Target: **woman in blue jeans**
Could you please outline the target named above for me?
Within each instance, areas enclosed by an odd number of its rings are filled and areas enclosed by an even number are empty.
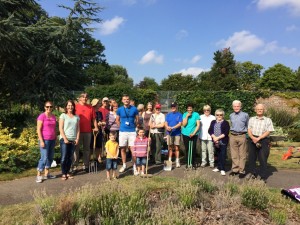
[[[228,134],[229,136],[230,127],[229,123],[225,120],[224,119],[224,111],[221,109],[217,109],[215,112],[216,120],[213,120],[210,125],[208,132],[211,136],[213,140],[214,146],[217,153],[217,157],[218,161],[217,168],[213,169],[214,172],[218,172],[220,171],[222,176],[226,175],[225,171],[225,167],[226,157],[227,147],[229,139]]]
[[[38,164],[36,182],[39,183],[43,182],[43,180],[48,179],[55,178],[55,176],[54,176],[49,173],[49,169],[51,166],[53,160],[54,154],[54,150],[56,139],[56,118],[52,113],[53,107],[53,103],[49,101],[47,101],[44,106],[45,112],[42,113],[38,116],[37,121],[37,131],[39,142],[40,152],[41,156],[39,161]],[[44,171],[44,177],[40,174]]]
[[[65,180],[73,178],[69,173],[69,171],[71,167],[73,154],[74,154],[75,147],[78,143],[80,132],[79,120],[80,120],[79,116],[75,115],[75,105],[74,101],[70,100],[68,100],[65,106],[65,113],[60,114],[59,124],[60,138],[61,160],[62,180]]]

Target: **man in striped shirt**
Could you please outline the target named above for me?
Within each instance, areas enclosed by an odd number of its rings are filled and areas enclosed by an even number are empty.
[[[248,134],[251,139],[249,142],[249,173],[246,178],[250,179],[253,178],[262,179],[260,180],[266,181],[267,175],[267,161],[270,151],[270,140],[269,136],[272,131],[274,131],[273,124],[271,119],[264,116],[265,109],[263,104],[258,104],[255,108],[256,116],[250,118],[248,126]],[[256,168],[256,161],[257,157],[260,165],[259,168],[259,174],[257,173]]]

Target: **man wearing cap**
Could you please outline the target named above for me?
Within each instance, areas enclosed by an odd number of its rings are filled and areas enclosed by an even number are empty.
[[[136,138],[136,128],[138,121],[138,111],[136,107],[129,104],[130,100],[129,95],[125,94],[122,96],[122,100],[123,106],[119,107],[117,111],[116,122],[119,127],[120,125],[119,136],[119,145],[121,150],[121,154],[123,165],[120,169],[119,172],[123,173],[126,169],[126,149],[128,145],[128,147],[132,147],[134,146],[134,142]]]
[[[154,162],[157,164],[161,164],[161,151],[164,135],[165,120],[165,116],[161,111],[161,105],[156,103],[155,108],[155,113],[151,115],[149,123],[150,125],[151,144],[152,160]]]
[[[102,105],[99,109],[99,112],[101,112],[103,117],[102,124],[104,126],[105,126],[105,122],[108,114],[110,110],[109,100],[108,97],[104,97],[102,100]]]
[[[245,176],[245,168],[247,152],[247,142],[246,135],[248,127],[249,115],[241,110],[242,108],[242,103],[238,100],[234,100],[232,104],[233,110],[234,112],[230,114],[231,127],[230,132],[230,148],[232,161],[232,165],[231,172],[229,175],[232,176],[239,175],[239,178],[244,178]]]
[[[173,161],[172,160],[173,149],[175,149],[176,164],[177,169],[178,168],[180,167],[179,154],[180,139],[181,135],[182,115],[181,113],[177,111],[177,103],[172,101],[171,106],[171,112],[169,112],[166,116],[165,126],[167,133],[167,143],[169,150],[169,161]]]
[[[74,154],[73,170],[77,171],[76,170],[79,162],[79,154],[80,146],[83,145],[83,161],[84,165],[83,167],[87,173],[88,169],[90,157],[90,145],[92,128],[91,125],[92,123],[94,127],[94,131],[96,132],[98,131],[98,127],[96,119],[95,111],[91,105],[87,104],[88,97],[87,93],[81,93],[79,97],[79,102],[75,107],[76,113],[80,118],[80,134],[79,143],[76,147]]]

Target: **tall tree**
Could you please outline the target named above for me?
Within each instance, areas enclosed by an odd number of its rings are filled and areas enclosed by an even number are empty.
[[[12,0],[0,0],[2,12],[5,12],[1,18],[0,23],[0,41],[4,40],[5,46],[0,48],[0,80],[3,85],[0,90],[1,96],[5,96],[4,101],[12,101],[16,100],[24,103],[41,104],[47,99],[55,100],[57,102],[65,99],[70,90],[78,89],[82,89],[86,81],[83,70],[88,64],[97,63],[105,61],[103,53],[104,48],[100,42],[92,38],[90,33],[91,29],[87,27],[90,23],[101,21],[96,15],[102,9],[90,1],[78,0],[74,2],[74,7],[63,7],[70,11],[69,16],[65,19],[57,17],[49,17],[40,7],[35,1],[27,0],[18,1]]]
[[[238,82],[236,70],[236,63],[234,59],[234,55],[231,53],[230,48],[226,48],[221,51],[217,50],[214,54],[214,61],[215,61],[210,71],[203,76],[202,76],[200,81],[204,83],[200,85],[205,90],[233,90],[238,88]]]
[[[159,89],[159,85],[157,83],[154,78],[147,77],[143,77],[145,78],[141,81],[140,82],[140,83],[136,85],[137,88],[146,89],[150,89],[156,91]]]
[[[248,61],[240,63],[240,62],[236,64],[237,75],[238,79],[238,85],[239,89],[244,90],[253,90],[259,85],[259,81],[263,67],[262,65],[258,64],[253,64],[252,62]]]
[[[180,91],[185,90],[189,91],[194,89],[195,85],[195,81],[193,76],[191,75],[183,75],[180,73],[178,74],[172,74],[168,76],[168,78],[163,79],[161,82],[160,89],[164,91]]]
[[[296,79],[296,74],[290,68],[278,63],[272,67],[271,67],[265,71],[262,78],[261,77],[260,87],[267,89],[274,90],[285,90],[283,91],[296,89],[295,85]]]

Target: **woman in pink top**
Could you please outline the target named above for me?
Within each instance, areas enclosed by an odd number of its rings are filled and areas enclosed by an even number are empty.
[[[56,117],[52,114],[53,106],[52,102],[48,101],[45,104],[44,109],[45,107],[45,112],[39,115],[37,119],[37,131],[39,142],[41,157],[38,163],[37,172],[38,170],[37,174],[36,183],[40,183],[44,181],[42,180],[55,178],[55,176],[51,175],[50,176],[49,169],[51,166],[53,160],[54,154],[54,150],[56,139]],[[42,172],[45,171],[45,177],[41,176],[41,172]]]

